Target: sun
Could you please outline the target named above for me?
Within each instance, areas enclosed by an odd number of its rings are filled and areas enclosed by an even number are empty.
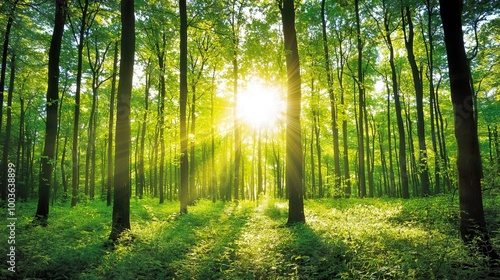
[[[256,129],[263,128],[268,128],[275,124],[275,123],[283,113],[284,109],[284,101],[280,98],[278,90],[259,81],[253,81],[247,85],[247,88],[238,95],[237,114],[238,118],[246,123]]]

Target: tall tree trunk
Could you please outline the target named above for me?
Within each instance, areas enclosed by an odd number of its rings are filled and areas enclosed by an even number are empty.
[[[138,170],[138,183],[137,188],[139,188],[138,193],[139,198],[143,199],[142,198],[144,194],[144,189],[146,185],[145,174],[145,139],[147,128],[147,122],[149,110],[149,94],[151,83],[151,74],[149,71],[146,75],[144,98],[145,104],[143,116],[142,121],[142,128],[140,138],[140,148]],[[149,69],[150,61],[149,60],[145,69]]]
[[[392,44],[392,40],[390,34],[388,18],[387,9],[384,13],[384,25],[386,36],[386,42],[389,49],[390,54],[389,61],[391,69],[392,91],[393,91],[397,122],[399,137],[399,166],[401,189],[401,196],[404,198],[409,198],[409,188],[407,167],[406,158],[406,144],[404,123],[402,115],[402,110],[396,69],[394,59],[394,49]]]
[[[233,55],[233,93],[234,97],[233,114],[235,146],[234,179],[234,201],[239,199],[238,189],[240,184],[240,174],[241,152],[241,138],[240,125],[239,121],[237,117],[238,97],[238,44],[238,40],[236,37],[235,31],[233,29],[233,46],[234,50]]]
[[[116,242],[123,231],[130,230],[130,196],[131,192],[130,173],[130,144],[131,140],[130,107],[134,66],[135,44],[135,28],[134,5],[134,0],[121,0],[121,43],[120,66],[117,100],[117,115],[116,128],[115,151],[114,195],[112,222],[112,228],[109,239]]]
[[[193,82],[192,91],[191,114],[191,121],[189,143],[190,150],[189,154],[190,158],[189,162],[190,166],[189,171],[189,203],[193,205],[195,204],[197,198],[196,179],[196,143],[195,139],[196,127],[196,95],[194,83]]]
[[[368,117],[368,112],[366,107],[366,103],[365,102],[364,111],[365,134],[366,136],[365,140],[366,146],[365,144],[366,150],[365,154],[366,156],[366,166],[368,178],[368,192],[367,196],[369,197],[373,197],[374,195],[374,183],[372,163],[373,159],[372,153],[374,150],[374,146],[370,147],[371,143],[369,142],[373,141],[374,137],[370,140],[370,123]]]
[[[164,61],[165,57],[164,53],[165,39],[165,33],[163,33],[163,45],[161,48],[157,42],[157,49],[158,63],[160,74],[159,81],[160,85],[159,106],[159,119],[158,123],[159,129],[160,153],[159,174],[159,181],[158,179],[159,187],[159,203],[164,203],[164,190],[165,156],[164,121],[164,112],[166,92],[165,75],[165,68]]]
[[[3,45],[1,62],[0,77],[0,132],[2,131],[3,117],[4,89],[5,91],[5,80],[7,65],[7,59],[9,46],[10,34],[14,18],[14,16],[18,0],[15,0],[12,4],[6,26]],[[2,186],[2,198],[4,201],[7,197],[7,193],[6,191],[7,185]],[[8,5],[8,2],[3,5]]]
[[[318,169],[318,188],[320,193],[320,197],[324,196],[323,182],[322,169],[322,151],[320,141],[320,129],[318,124],[319,122],[319,116],[316,116],[315,127],[314,126],[315,137],[316,151],[317,155]],[[337,185],[338,188],[341,185]]]
[[[10,146],[12,126],[12,103],[14,87],[15,76],[16,72],[15,61],[15,54],[14,52],[11,54],[10,69],[11,72],[8,92],[7,103],[7,116],[4,142],[2,158],[2,164],[3,168],[2,173],[2,180],[1,182],[2,186],[1,195],[3,200],[5,201],[7,200],[8,178],[9,180],[8,166],[9,162]],[[1,103],[0,106],[4,106]]]
[[[390,185],[389,190],[389,196],[396,197],[397,195],[396,188],[394,171],[392,145],[392,140],[391,119],[391,109],[390,111],[391,103],[390,96],[391,94],[389,85],[388,82],[386,86],[387,88],[387,133],[388,137],[389,165],[389,181]]]
[[[282,17],[284,41],[286,54],[287,84],[288,91],[287,98],[286,135],[286,185],[289,191],[289,204],[288,223],[305,222],[303,198],[303,185],[302,187],[303,172],[302,168],[303,164],[302,152],[301,125],[300,121],[301,109],[301,86],[300,65],[295,24],[295,15],[294,0],[284,0],[280,2],[280,8]]]
[[[363,59],[362,55],[363,51],[360,17],[359,6],[359,0],[355,0],[356,28],[358,58],[357,63],[357,82],[359,94],[358,109],[359,114],[358,119],[358,171],[359,197],[366,197],[365,161],[364,148],[364,117],[365,97],[364,80],[362,67]]]
[[[187,13],[186,0],[179,0],[180,14],[180,100],[180,142],[181,146],[180,167],[180,190],[179,194],[180,204],[180,213],[187,213],[187,205],[189,200],[188,191],[188,172],[189,166],[187,153],[188,151],[188,144],[186,124],[186,111],[188,87],[187,82],[187,27],[188,29],[187,21]]]
[[[426,196],[430,195],[430,190],[429,175],[427,161],[427,151],[425,135],[425,128],[423,106],[423,82],[421,76],[421,72],[418,68],[413,49],[414,35],[414,31],[410,7],[406,6],[402,14],[403,24],[403,28],[408,59],[411,67],[413,80],[416,96],[417,122],[417,132],[419,143],[419,160],[417,172],[420,176],[420,184],[422,188],[422,195]],[[408,35],[406,32],[405,15],[405,13],[408,25]]]
[[[263,177],[262,158],[262,132],[260,128],[259,129],[258,135],[257,154],[257,181],[257,198],[258,198],[260,194],[264,192]]]
[[[427,14],[427,20],[426,29],[424,32],[424,26],[421,27],[421,32],[424,39],[424,44],[427,56],[427,78],[429,82],[429,112],[431,128],[431,135],[432,147],[434,154],[434,186],[435,184],[434,193],[441,193],[441,172],[440,167],[441,163],[440,154],[437,147],[437,139],[436,135],[437,123],[436,101],[435,95],[434,74],[434,52],[432,16],[434,15],[434,5],[430,0],[426,0],[425,2]],[[427,32],[427,42],[425,39],[425,32]]]
[[[315,124],[313,123],[313,127],[311,128],[311,132],[310,151],[310,163],[311,167],[310,171],[311,177],[311,194],[309,197],[313,198],[316,197],[316,183],[315,166],[314,147],[314,128]],[[313,118],[313,122],[314,122],[315,118],[314,116]],[[305,142],[307,142],[307,139],[304,139]],[[321,190],[320,192],[320,197],[321,195]]]
[[[334,158],[335,180],[335,186],[339,188],[342,184],[340,164],[339,134],[339,131],[337,121],[337,110],[333,87],[333,79],[331,71],[330,62],[330,57],[328,44],[327,31],[325,11],[326,0],[322,0],[321,5],[322,31],[323,48],[324,52],[325,66],[325,70],[327,78],[328,93],[330,101],[331,117],[331,123],[333,138]],[[320,197],[324,196],[320,191]]]
[[[67,10],[67,1],[63,0],[55,0],[56,5],[54,27],[49,51],[48,74],[48,84],[46,98],[46,113],[47,115],[46,122],[44,148],[41,161],[41,167],[39,179],[39,196],[37,209],[35,219],[42,224],[46,224],[49,212],[50,189],[54,158],[57,132],[57,122],[59,95],[59,65],[62,39]]]
[[[119,41],[116,41],[114,49],[113,70],[111,86],[109,112],[108,130],[109,140],[108,148],[107,153],[108,164],[107,173],[107,191],[106,196],[107,206],[111,206],[112,198],[113,172],[113,146],[112,144],[114,140],[113,136],[114,122],[115,95],[116,89],[116,78],[118,73],[117,68],[118,63]]]
[[[484,216],[481,187],[482,167],[476,123],[474,117],[474,110],[472,105],[473,93],[471,88],[469,68],[464,45],[461,14],[463,4],[461,0],[440,0],[440,11],[443,24],[450,80],[451,93],[455,122],[455,135],[458,147],[458,154],[457,158],[460,218],[460,230],[462,239],[467,243],[478,242],[479,250],[485,255],[493,259],[500,258],[493,249],[489,237]]]
[[[24,98],[21,93],[19,100],[20,100],[20,110],[19,125],[18,150],[17,155],[16,166],[18,169],[19,177],[23,183],[21,186],[19,193],[20,198],[24,201],[27,200],[27,184],[28,180],[27,176],[26,167],[28,164],[28,160],[26,156],[27,144],[26,146],[25,119],[25,102]]]
[[[215,91],[211,91],[211,96],[210,100],[211,100],[210,114],[211,128],[210,132],[211,136],[211,159],[210,163],[211,167],[211,184],[210,182],[211,194],[212,202],[216,203],[217,189],[217,178],[216,173],[217,175],[215,164],[215,130],[214,111],[214,107]],[[213,81],[215,77],[215,68],[214,70]]]
[[[76,86],[74,112],[73,124],[72,159],[72,194],[71,205],[72,207],[76,206],[78,200],[79,170],[79,165],[78,161],[79,157],[79,130],[80,102],[81,88],[82,72],[83,56],[83,52],[85,33],[87,26],[86,20],[87,20],[89,1],[85,0],[83,7],[80,0],[78,3],[82,12],[82,16],[80,24],[79,37],[77,49],[77,67]]]

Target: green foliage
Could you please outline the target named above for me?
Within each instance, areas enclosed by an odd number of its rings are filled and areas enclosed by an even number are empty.
[[[438,196],[425,199],[398,200],[394,199],[338,199],[306,200],[306,224],[286,226],[288,206],[286,201],[263,198],[257,208],[254,202],[225,203],[202,200],[185,215],[178,215],[178,203],[157,204],[157,199],[132,200],[131,204],[132,230],[123,234],[118,245],[113,250],[105,247],[110,229],[111,211],[102,201],[90,201],[70,209],[64,206],[52,207],[48,227],[31,227],[31,217],[36,205],[32,203],[19,203],[17,211],[18,217],[16,234],[17,278],[70,279],[367,279],[484,279],[488,272],[481,258],[471,253],[461,242],[457,228],[458,212],[456,197]],[[500,245],[498,206],[498,197],[485,196],[485,211],[493,245],[498,249]],[[9,277],[8,271],[2,270],[0,278]],[[2,227],[0,234],[6,236],[8,228]]]

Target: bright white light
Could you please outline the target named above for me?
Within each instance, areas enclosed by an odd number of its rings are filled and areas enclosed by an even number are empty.
[[[278,120],[284,109],[284,103],[279,96],[278,90],[274,88],[266,86],[263,82],[253,82],[249,83],[246,89],[238,95],[237,114],[238,118],[255,128],[259,128],[270,127]]]

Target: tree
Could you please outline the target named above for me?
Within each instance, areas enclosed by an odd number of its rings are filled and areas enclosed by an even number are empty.
[[[420,177],[420,181],[422,188],[422,192],[423,196],[428,196],[430,193],[428,165],[427,164],[427,148],[425,136],[425,129],[423,105],[423,87],[422,74],[417,65],[414,52],[414,31],[412,17],[409,5],[401,9],[402,11],[403,29],[406,49],[409,63],[410,63],[413,80],[416,96],[417,122],[417,129],[419,148],[419,164],[417,170]],[[408,25],[408,34],[406,31],[405,21]]]
[[[107,206],[110,206],[112,201],[112,194],[113,172],[113,147],[112,143],[114,138],[113,139],[114,117],[114,109],[116,86],[117,67],[118,61],[118,48],[119,42],[116,40],[114,48],[113,71],[112,76],[110,98],[109,114],[108,127],[108,141],[109,141],[107,153],[108,164],[107,175],[107,192],[106,196]]]
[[[279,2],[282,18],[287,74],[287,92],[286,135],[286,186],[289,192],[289,201],[288,224],[300,222],[305,222],[303,199],[303,188],[302,184],[303,174],[303,167],[302,148],[300,114],[301,116],[301,86],[300,65],[295,24],[295,13],[294,0],[284,0]]]
[[[358,86],[358,91],[359,97],[358,107],[359,117],[358,121],[359,125],[358,130],[358,182],[359,186],[358,188],[360,197],[364,197],[366,194],[365,165],[364,146],[364,117],[365,97],[365,91],[364,78],[362,66],[363,59],[363,47],[361,31],[361,27],[359,5],[359,0],[355,0],[356,27],[357,37],[357,48],[358,52],[357,69],[357,77],[356,82]]]
[[[474,117],[473,96],[473,92],[471,87],[470,72],[464,45],[464,38],[462,28],[462,10],[463,4],[462,0],[440,0],[440,10],[443,26],[449,73],[451,94],[455,121],[454,126],[458,150],[457,162],[460,215],[460,230],[463,241],[469,243],[477,241],[481,253],[493,259],[500,259],[493,249],[489,237],[484,216],[481,187],[482,167],[477,128]]]
[[[179,0],[180,18],[180,96],[179,100],[180,110],[180,143],[181,147],[180,164],[180,190],[179,194],[180,204],[180,212],[186,214],[187,214],[187,205],[189,201],[188,190],[188,175],[189,167],[187,151],[188,153],[188,145],[186,121],[186,112],[188,88],[187,81],[187,30],[188,26],[187,21],[187,13],[186,0]]]
[[[130,230],[130,197],[131,183],[129,174],[130,168],[130,152],[131,132],[130,121],[131,97],[134,66],[135,44],[135,28],[134,5],[134,0],[121,0],[121,40],[120,69],[117,99],[117,111],[115,149],[114,197],[112,220],[112,230],[109,239],[116,242],[123,231]]]
[[[332,74],[330,68],[330,57],[328,43],[327,33],[326,29],[325,6],[325,0],[322,0],[321,5],[322,31],[325,65],[325,69],[327,77],[328,95],[329,95],[331,112],[331,119],[333,139],[334,155],[335,184],[338,188],[341,184],[340,156],[339,141],[339,132],[337,120],[336,106],[336,102],[333,90],[333,79]],[[321,163],[319,160],[319,169],[321,173]],[[323,197],[322,191],[320,191],[320,197]],[[318,146],[318,158],[320,152]],[[318,138],[318,135],[315,136]],[[321,174],[320,179],[321,181]]]
[[[3,44],[2,51],[1,63],[0,76],[0,131],[1,133],[3,121],[2,123],[3,112],[2,114],[4,95],[5,80],[7,65],[7,61],[9,46],[10,34],[14,19],[14,16],[18,0],[16,0],[12,3],[5,1],[7,2],[3,5],[10,6],[9,14],[5,31]],[[2,188],[2,199],[6,199],[6,185]]]
[[[59,75],[60,73],[59,66],[62,40],[67,10],[67,1],[63,0],[55,0],[55,16],[53,32],[49,50],[48,73],[48,79],[46,97],[46,121],[44,147],[41,163],[41,167],[39,179],[39,193],[37,210],[35,217],[35,221],[46,224],[49,212],[49,203],[51,182],[54,160],[57,132],[59,93]]]
[[[78,1],[79,7],[82,13],[81,18],[80,27],[78,31],[77,61],[77,68],[76,85],[75,100],[73,124],[72,170],[72,193],[71,206],[76,206],[77,201],[79,178],[79,165],[78,161],[79,155],[78,156],[79,146],[79,130],[80,108],[81,87],[83,67],[83,51],[85,35],[87,28],[89,17],[89,1],[85,0],[85,2]],[[74,31],[75,35],[76,38],[76,31]]]
[[[2,171],[2,178],[0,183],[3,185],[2,190],[2,199],[5,195],[5,201],[7,197],[8,175],[8,168],[6,168],[8,165],[8,159],[10,146],[12,125],[12,102],[14,89],[15,73],[16,70],[15,65],[15,55],[14,51],[11,55],[10,68],[11,73],[8,92],[7,103],[7,112],[6,129],[3,149],[2,160],[2,166],[4,167]]]

